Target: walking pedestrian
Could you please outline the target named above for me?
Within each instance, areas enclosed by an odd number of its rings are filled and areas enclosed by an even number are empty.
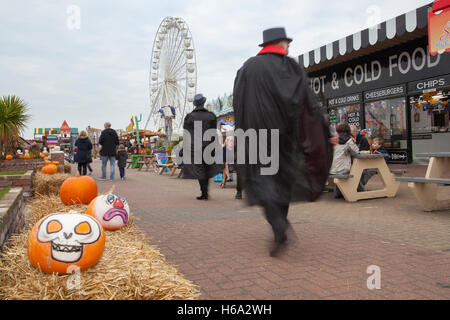
[[[86,175],[87,171],[88,157],[89,153],[92,149],[92,144],[89,138],[88,137],[87,132],[83,130],[84,131],[81,131],[79,136],[75,143],[77,150],[74,161],[78,163],[78,170],[79,174],[83,176]]]
[[[99,143],[101,146],[100,154],[102,163],[102,176],[98,180],[106,180],[106,171],[107,163],[110,162],[110,180],[114,180],[115,174],[115,166],[117,146],[119,145],[119,141],[118,136],[115,130],[111,129],[111,125],[108,121],[104,125],[104,129],[101,134],[99,139]]]
[[[269,154],[273,144],[278,142],[280,152],[276,155],[279,159],[279,170],[273,175],[261,175],[261,169],[265,166],[259,158],[256,164],[237,164],[238,176],[241,178],[249,205],[261,205],[274,234],[274,244],[270,252],[271,256],[276,256],[286,247],[288,229],[292,230],[287,217],[290,203],[296,201],[314,201],[322,193],[332,161],[332,146],[328,139],[330,134],[324,116],[320,111],[315,97],[309,86],[309,81],[302,67],[293,59],[287,56],[291,39],[287,37],[284,28],[274,28],[263,31],[262,50],[254,57],[249,58],[238,71],[234,82],[233,105],[237,129],[247,130],[252,129],[278,130],[278,141],[270,141],[271,134],[267,133],[268,149]],[[247,158],[250,144],[246,142],[245,149]]]
[[[196,123],[201,124],[202,131],[197,133],[203,137],[204,133],[209,129],[213,129],[217,130],[217,123],[216,116],[211,112],[204,108],[204,105],[207,99],[201,94],[195,95],[193,103],[195,107],[193,111],[185,116],[183,128],[190,135],[191,149],[190,154],[184,154],[183,157],[190,157],[190,165],[184,161],[184,170],[188,170],[199,182],[201,194],[197,199],[200,200],[208,200],[208,189],[209,179],[222,171],[223,166],[215,164],[207,164],[201,155],[201,162],[196,164],[194,154],[197,153],[203,155],[204,149],[211,143],[202,139],[201,145],[195,145],[195,139],[194,128]],[[182,140],[187,141],[187,138]]]
[[[118,150],[116,158],[117,159],[120,175],[121,180],[125,180],[125,168],[127,163],[128,155],[124,145],[122,144],[120,144]]]

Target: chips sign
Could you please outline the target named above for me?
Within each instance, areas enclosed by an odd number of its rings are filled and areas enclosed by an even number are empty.
[[[433,4],[433,8],[428,14],[428,27],[429,49],[430,54],[434,55],[450,51],[450,0],[438,0]]]

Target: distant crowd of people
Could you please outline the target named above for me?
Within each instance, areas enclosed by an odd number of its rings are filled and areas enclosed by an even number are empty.
[[[100,135],[99,144],[101,145],[100,156],[102,164],[102,175],[97,179],[102,180],[107,180],[107,164],[110,163],[110,172],[109,179],[112,181],[115,177],[115,171],[116,159],[118,166],[121,180],[125,180],[125,172],[126,162],[128,155],[124,145],[119,143],[119,139],[116,131],[111,128],[111,123],[107,122],[104,125],[104,129]],[[74,160],[78,165],[78,171],[80,175],[86,175],[89,169],[89,175],[91,175],[93,171],[90,165],[92,162],[92,144],[85,130],[81,131],[79,136],[75,143],[76,152]]]

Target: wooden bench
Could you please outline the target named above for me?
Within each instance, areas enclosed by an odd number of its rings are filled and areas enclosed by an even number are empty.
[[[334,179],[344,179],[353,178],[353,175],[347,174],[329,174],[326,184],[326,191],[333,191],[333,189],[335,185]]]
[[[126,168],[129,169],[134,162],[133,160],[129,159],[127,159],[126,163],[128,164]]]
[[[135,163],[136,165],[140,165],[138,169],[138,171],[141,171],[145,164],[146,168],[146,170],[147,172],[150,168],[150,161],[146,160],[142,161],[136,161]]]
[[[424,183],[431,183],[436,184],[439,186],[450,186],[450,179],[438,178],[434,178],[414,177],[398,177],[400,178],[396,178],[396,180],[405,182]]]
[[[430,211],[450,209],[450,199],[442,200],[436,200],[437,191],[437,187],[442,186],[450,186],[450,179],[438,178],[412,177],[400,177],[395,179],[398,181],[408,182],[408,186],[413,192],[420,205],[422,206],[423,210],[428,212]]]
[[[161,175],[164,173],[165,169],[172,169],[175,165],[175,163],[171,163],[167,164],[157,164],[157,166],[158,174]]]
[[[434,153],[428,153],[416,154],[416,157],[428,157],[429,161],[425,177],[403,177],[395,179],[398,181],[408,182],[408,186],[412,191],[423,210],[428,212],[430,211],[450,209],[450,199],[437,200],[438,187],[443,186],[450,186],[450,179],[442,178],[445,173],[450,171],[450,152],[436,152]]]

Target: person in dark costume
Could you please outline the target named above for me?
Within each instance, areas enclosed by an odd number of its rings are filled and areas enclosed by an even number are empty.
[[[279,171],[273,175],[261,175],[261,169],[265,166],[261,163],[251,164],[246,160],[246,164],[238,164],[237,172],[242,181],[249,205],[258,205],[263,207],[266,218],[271,226],[274,234],[274,245],[270,252],[271,256],[276,256],[286,247],[288,229],[292,230],[287,217],[290,203],[298,201],[314,201],[319,197],[323,190],[332,161],[333,151],[328,126],[309,85],[309,81],[303,68],[293,59],[287,56],[291,39],[287,37],[284,28],[274,28],[263,31],[262,50],[254,57],[249,58],[238,71],[234,82],[233,105],[237,130],[257,129],[279,130]],[[272,143],[268,132],[268,152],[270,153]],[[249,143],[245,143],[246,157],[248,157]]]
[[[87,174],[87,166],[89,159],[89,154],[91,151],[93,146],[86,132],[85,130],[81,131],[78,139],[76,140],[75,145],[77,149],[77,152],[75,156],[74,162],[78,162],[78,170],[79,174],[83,176]]]
[[[219,173],[223,171],[223,166],[216,164],[206,164],[202,156],[201,163],[195,164],[194,161],[194,153],[199,153],[203,154],[204,149],[212,142],[208,141],[203,141],[198,147],[194,143],[194,124],[197,122],[201,123],[202,132],[201,130],[202,138],[207,129],[213,129],[217,130],[217,120],[215,115],[203,107],[207,99],[201,94],[195,95],[193,103],[195,108],[191,113],[187,114],[184,120],[183,128],[190,134],[191,148],[190,154],[184,154],[183,157],[190,157],[190,165],[184,161],[184,170],[188,170],[191,175],[198,179],[201,191],[201,196],[197,197],[198,200],[208,200],[208,189],[209,179]],[[183,141],[188,141],[184,137]]]

